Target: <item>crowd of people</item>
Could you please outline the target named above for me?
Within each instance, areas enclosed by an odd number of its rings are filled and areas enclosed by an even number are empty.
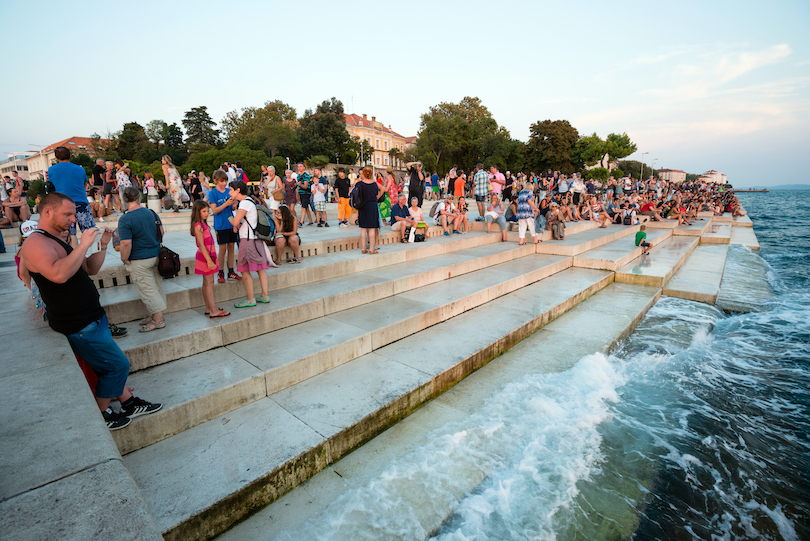
[[[359,226],[362,254],[378,254],[380,230],[388,227],[397,232],[401,243],[425,240],[429,227],[422,208],[424,200],[434,201],[428,215],[446,236],[468,233],[471,221],[485,221],[488,233],[496,223],[505,242],[510,221],[516,223],[520,245],[525,244],[527,231],[535,243],[541,242],[542,230],[551,230],[553,238],[565,238],[565,223],[591,219],[601,226],[643,224],[635,239],[645,254],[649,251],[644,222],[673,220],[685,225],[701,219],[699,212],[744,214],[734,193],[714,184],[695,181],[676,184],[653,178],[643,181],[628,176],[599,184],[578,174],[501,174],[495,165],[487,169],[479,162],[469,176],[456,166],[443,178],[425,173],[420,162],[406,163],[408,177],[397,180],[392,170],[374,175],[372,167],[339,169],[333,183],[316,167],[311,175],[301,162],[280,177],[272,166],[263,166],[261,177],[250,183],[240,163],[225,163],[211,174],[212,187],[204,173],[191,172],[190,178],[181,178],[168,155],[162,161],[165,183],[146,171],[142,184],[122,160],[98,161],[90,178],[70,160],[70,150],[61,146],[54,151],[58,162],[47,170],[52,189],[38,203],[39,223],[30,221],[30,211],[22,183],[5,178],[2,187],[3,225],[22,224],[21,246],[17,254],[19,276],[44,307],[51,328],[66,335],[73,350],[97,375],[96,400],[110,430],[126,427],[132,418],[158,411],[162,406],[134,397],[125,385],[130,363],[112,338],[124,336],[127,330],[109,323],[90,275],[99,271],[114,232],[95,225],[111,212],[119,212],[117,232],[119,256],[148,313],[139,323],[141,333],[166,328],[167,301],[157,263],[164,230],[159,214],[143,206],[146,193],[153,189],[164,201],[164,209],[177,212],[188,202],[191,209],[189,230],[197,245],[194,273],[202,277],[201,290],[207,318],[223,318],[232,314],[215,303],[214,282],[240,281],[246,296],[233,307],[248,308],[270,302],[267,269],[280,263],[286,247],[293,251],[289,263],[300,263],[301,226],[329,227],[326,200],[337,202],[339,227]],[[266,211],[272,220],[271,236],[259,234],[260,216]],[[471,216],[467,201],[474,201],[478,216]],[[259,281],[260,296],[255,295],[253,273]],[[116,412],[109,405],[114,398],[122,405]],[[81,241],[77,241],[77,227],[82,230]]]

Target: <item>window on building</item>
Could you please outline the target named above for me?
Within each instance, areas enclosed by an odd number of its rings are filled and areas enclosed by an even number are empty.
[[[380,148],[380,140],[381,139],[377,138],[374,140],[376,141],[375,146],[375,148]]]
[[[384,159],[384,165],[388,166],[389,164],[389,160],[388,156],[385,156]]]
[[[384,150],[387,151],[389,150],[389,143],[386,139],[386,141],[384,141]]]
[[[376,158],[376,165],[380,165],[380,158],[378,155]]]

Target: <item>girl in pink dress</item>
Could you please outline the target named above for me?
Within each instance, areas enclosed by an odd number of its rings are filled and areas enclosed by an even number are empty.
[[[195,260],[195,273],[203,276],[202,292],[205,305],[205,314],[211,318],[228,317],[230,313],[216,306],[214,299],[214,276],[217,272],[218,266],[217,260],[216,245],[207,222],[210,210],[208,204],[202,200],[197,200],[193,204],[191,216],[191,235],[195,237],[198,249]]]

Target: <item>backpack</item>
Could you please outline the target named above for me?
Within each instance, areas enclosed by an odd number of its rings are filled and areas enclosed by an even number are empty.
[[[441,201],[435,203],[434,204],[429,212],[429,216],[433,218],[435,218],[438,207],[441,202]]]
[[[364,207],[365,203],[362,192],[360,189],[360,181],[358,181],[352,189],[350,195],[350,203],[351,207],[355,209],[360,210]]]
[[[251,203],[252,201],[256,207],[257,213],[257,224],[255,228],[250,225],[249,221],[247,222],[253,231],[257,238],[266,241],[272,241],[275,235],[275,224],[272,213],[268,208],[261,204],[250,196]]]

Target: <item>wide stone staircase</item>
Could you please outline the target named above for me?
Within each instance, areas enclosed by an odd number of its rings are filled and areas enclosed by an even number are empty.
[[[431,227],[425,244],[400,244],[396,233],[383,233],[380,255],[361,255],[355,229],[304,230],[304,262],[269,270],[271,304],[239,310],[232,303],[245,296],[241,282],[214,285],[217,303],[233,315],[215,320],[204,316],[199,277],[191,272],[164,282],[169,304],[166,329],[138,334],[136,322],[147,314],[119,261],[109,257],[96,280],[110,321],[129,327],[130,333],[117,341],[132,363],[129,384],[138,396],[165,404],[160,412],[136,419],[125,429],[107,433],[64,339],[36,324],[49,360],[34,368],[50,373],[39,380],[35,369],[0,372],[0,389],[4,396],[35,381],[42,392],[13,405],[4,397],[0,415],[4,427],[3,452],[42,446],[41,458],[62,464],[34,475],[22,456],[7,457],[2,471],[18,471],[29,480],[7,485],[0,496],[0,532],[10,539],[26,539],[60,516],[89,517],[105,508],[102,498],[83,498],[81,503],[53,503],[54,494],[74,491],[106,472],[121,490],[106,489],[102,494],[129,493],[123,516],[137,518],[131,539],[211,539],[266,506],[439,395],[550,322],[615,281],[625,283],[623,292],[652,287],[686,298],[697,298],[686,279],[708,266],[724,265],[726,255],[711,252],[689,266],[707,236],[719,235],[733,243],[733,235],[713,229],[709,218],[684,229],[667,222],[647,230],[653,253],[644,257],[633,241],[639,226],[599,228],[593,221],[568,224],[566,240],[553,241],[546,231],[542,244],[519,246],[514,231],[505,244],[498,232],[487,234],[477,222],[466,235],[442,236],[440,227]],[[42,401],[56,373],[67,380],[82,419],[69,429],[50,420],[22,419],[20,413]],[[193,241],[187,231],[187,215],[170,222],[166,241],[186,260],[193,259]],[[69,464],[47,445],[67,434],[71,440]],[[52,503],[34,528],[29,507],[43,501]],[[9,334],[9,353],[23,356],[25,346]],[[589,332],[566,324],[567,340]],[[707,239],[711,250],[729,247]],[[707,281],[720,285],[716,272]],[[83,446],[97,449],[82,456]],[[77,532],[84,523],[75,517]]]

